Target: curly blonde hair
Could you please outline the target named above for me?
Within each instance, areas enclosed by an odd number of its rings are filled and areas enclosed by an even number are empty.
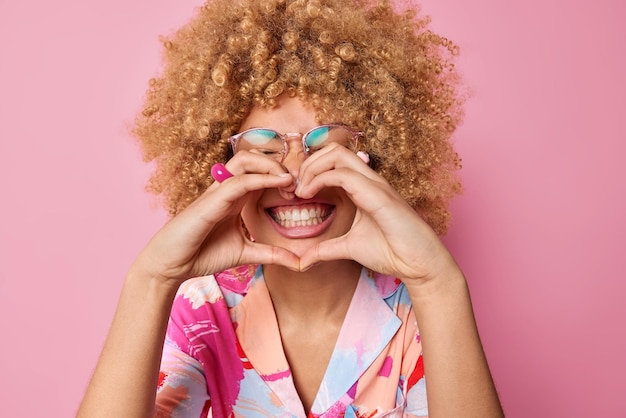
[[[145,160],[156,162],[147,190],[161,195],[171,215],[175,215],[200,195],[211,183],[210,168],[214,163],[226,160],[232,155],[226,139],[236,132],[252,106],[273,106],[278,96],[286,94],[308,101],[317,110],[319,121],[340,122],[366,133],[360,149],[370,154],[374,167],[439,234],[445,234],[449,221],[448,202],[461,189],[456,173],[461,163],[449,140],[461,119],[461,101],[457,93],[458,77],[452,61],[458,50],[453,43],[428,29],[429,19],[410,9],[402,10],[385,0],[209,0],[189,23],[164,41],[165,65],[162,75],[151,80],[142,113],[137,117],[134,132],[141,142]]]

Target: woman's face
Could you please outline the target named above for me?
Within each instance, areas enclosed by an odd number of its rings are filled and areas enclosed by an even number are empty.
[[[243,208],[241,215],[248,231],[255,241],[282,247],[288,249],[297,255],[302,255],[304,251],[316,243],[343,235],[350,230],[357,209],[342,189],[328,188],[321,191],[313,198],[305,200],[297,198],[289,199],[282,196],[277,189],[267,189],[251,198]],[[284,96],[277,100],[277,106],[270,108],[254,107],[240,127],[240,132],[252,128],[270,128],[282,133],[304,133],[319,125],[316,119],[316,113],[312,107],[299,99]],[[301,136],[288,136],[288,151],[282,163],[296,179],[301,166],[306,159],[302,145]]]

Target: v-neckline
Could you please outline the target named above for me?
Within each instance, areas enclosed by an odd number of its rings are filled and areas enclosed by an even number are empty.
[[[366,269],[363,269],[339,333],[329,362],[311,409],[312,414],[320,415],[346,396],[354,398],[357,383],[360,377],[388,343],[401,325],[401,321],[388,307]],[[286,408],[297,417],[306,418],[307,414],[296,389],[291,372],[282,344],[278,323],[269,292],[265,283],[262,273],[257,272],[243,300],[233,308],[231,312],[238,340],[247,359],[263,381]]]

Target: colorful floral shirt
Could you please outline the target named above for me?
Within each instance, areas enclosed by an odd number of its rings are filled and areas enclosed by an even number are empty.
[[[186,417],[307,417],[295,387],[282,345],[276,317],[261,266],[245,266],[214,275],[188,280],[181,287],[174,301],[167,332],[157,393],[157,416]],[[427,417],[426,391],[419,333],[407,290],[399,280],[363,269],[322,382],[308,418],[361,417]]]

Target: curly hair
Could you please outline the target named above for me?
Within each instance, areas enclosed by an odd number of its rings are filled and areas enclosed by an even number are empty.
[[[200,195],[211,183],[210,168],[214,163],[226,160],[232,155],[226,138],[235,133],[253,106],[274,106],[278,96],[285,94],[305,100],[313,105],[321,122],[340,122],[366,133],[360,149],[370,154],[374,167],[431,226],[439,234],[445,234],[449,221],[448,202],[461,189],[457,174],[461,162],[449,140],[462,118],[462,101],[457,91],[459,77],[453,62],[458,49],[453,43],[429,30],[429,18],[420,16],[417,9],[402,9],[386,0],[208,0],[188,24],[164,40],[165,64],[162,74],[150,81],[142,113],[137,117],[133,133],[140,140],[145,161],[155,161],[155,170],[146,189],[161,196],[171,215],[175,215]]]

